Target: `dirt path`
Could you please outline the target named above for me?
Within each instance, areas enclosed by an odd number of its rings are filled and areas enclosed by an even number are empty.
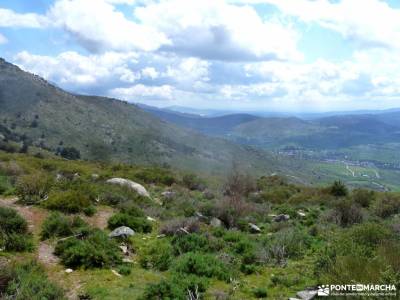
[[[105,207],[99,207],[95,215],[91,217],[83,216],[82,217],[87,223],[94,227],[96,227],[102,230],[106,228],[108,224],[107,225],[108,220],[114,213],[115,212],[113,208],[104,206]]]

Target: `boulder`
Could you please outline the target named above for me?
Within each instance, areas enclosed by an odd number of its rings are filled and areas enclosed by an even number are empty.
[[[128,236],[132,236],[136,233],[130,228],[125,226],[121,226],[113,230],[109,235],[110,238],[118,237],[122,237],[127,238]]]
[[[256,225],[252,223],[249,223],[250,231],[253,233],[261,233],[261,229]]]
[[[106,181],[106,182],[110,184],[114,184],[127,187],[128,188],[135,191],[140,195],[145,197],[149,197],[150,199],[150,195],[146,189],[141,185],[133,181],[121,178],[113,178]]]
[[[149,216],[147,216],[146,219],[151,222],[155,222],[156,220],[153,218]]]
[[[201,221],[206,221],[207,219],[208,218],[199,212],[195,212],[194,216],[196,217]]]
[[[203,193],[203,197],[208,200],[214,199],[215,197],[215,195],[209,190],[205,190]]]
[[[169,199],[173,199],[176,195],[176,193],[172,191],[165,191],[161,194],[164,198]]]
[[[214,218],[211,219],[210,224],[213,227],[217,228],[222,226],[222,221],[219,219],[214,217]]]
[[[66,272],[68,274],[73,272],[73,270],[69,268],[65,270],[65,274]]]
[[[286,214],[281,214],[276,216],[272,219],[276,222],[280,222],[287,221],[290,219],[290,216]]]
[[[97,174],[92,174],[91,177],[93,180],[97,180],[100,176]]]
[[[315,290],[305,290],[297,293],[297,297],[298,297],[303,300],[309,300],[314,299],[317,295],[317,291]]]

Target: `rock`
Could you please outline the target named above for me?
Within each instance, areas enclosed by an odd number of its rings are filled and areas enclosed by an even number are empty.
[[[141,185],[133,181],[121,178],[113,178],[106,181],[106,182],[110,184],[114,184],[127,187],[132,190],[136,191],[139,195],[150,198],[150,195],[146,189]]]
[[[65,270],[65,273],[69,273],[68,274],[73,272],[73,270],[69,268]]]
[[[156,220],[153,218],[149,216],[147,216],[146,219],[151,222],[155,222]]]
[[[288,221],[290,218],[290,216],[285,214],[281,214],[276,216],[272,219],[276,222]]]
[[[130,228],[125,226],[121,226],[113,230],[109,235],[109,237],[113,238],[116,237],[123,237],[125,238],[129,236],[132,236],[136,233]]]
[[[188,228],[182,227],[178,229],[177,232],[180,233],[186,234],[190,234],[190,232],[186,229]]]
[[[215,196],[210,190],[206,190],[202,193],[204,198],[208,200],[214,199],[215,197]]]
[[[163,238],[167,236],[165,234],[161,234],[156,236],[158,237],[156,238]]]
[[[217,228],[222,226],[222,221],[219,219],[214,217],[214,218],[211,219],[210,224],[213,227]]]
[[[207,217],[206,217],[202,214],[199,212],[195,212],[195,217],[196,217],[200,220],[204,221],[207,220]]]
[[[63,175],[58,173],[56,176],[56,181],[60,181],[64,178]]]
[[[302,299],[296,298],[289,298],[289,300],[300,300]]]
[[[297,297],[298,297],[303,300],[310,300],[315,298],[317,294],[317,291],[313,290],[303,290],[305,291],[301,291],[297,293]]]
[[[250,231],[253,233],[261,233],[261,229],[256,225],[252,223],[249,223]]]
[[[99,175],[97,174],[92,174],[91,176],[93,180],[97,180],[99,177]]]
[[[297,211],[297,214],[301,217],[305,217],[306,215],[307,214],[302,211]]]
[[[113,274],[117,276],[117,277],[121,277],[123,276],[116,271],[115,270],[111,270]]]
[[[133,263],[135,262],[131,259],[127,258],[123,258],[123,260],[121,260],[125,263]]]
[[[79,173],[75,173],[74,175],[73,173],[73,179],[75,180],[80,178],[80,174]]]
[[[128,248],[127,246],[122,244],[121,246],[120,244],[119,248],[122,250],[123,254],[127,255],[128,253],[129,255]]]
[[[164,198],[169,199],[173,199],[176,195],[176,193],[171,191],[165,191],[161,194]]]

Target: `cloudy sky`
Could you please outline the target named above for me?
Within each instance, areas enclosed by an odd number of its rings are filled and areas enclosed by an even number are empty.
[[[400,0],[360,0],[152,0],[0,0],[0,56],[28,71],[35,73],[67,90],[79,93],[102,95],[158,106],[181,105],[187,107],[287,111],[314,111],[400,108]]]

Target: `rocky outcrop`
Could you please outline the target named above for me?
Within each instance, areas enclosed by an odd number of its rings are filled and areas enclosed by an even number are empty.
[[[136,192],[141,196],[150,198],[150,195],[146,189],[141,185],[133,181],[127,179],[119,178],[113,178],[106,181],[107,183],[112,184],[123,186],[128,188]]]

